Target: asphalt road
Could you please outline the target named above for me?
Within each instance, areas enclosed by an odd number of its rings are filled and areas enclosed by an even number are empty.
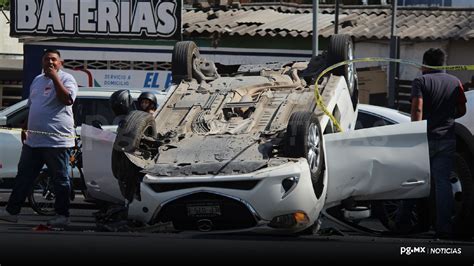
[[[290,262],[307,261],[311,262],[332,261],[351,263],[377,261],[385,264],[400,263],[438,262],[474,265],[474,241],[456,241],[432,239],[432,232],[406,237],[384,237],[367,235],[340,226],[325,219],[320,234],[308,236],[287,236],[257,235],[240,233],[226,234],[208,234],[189,232],[178,233],[171,231],[156,233],[132,232],[106,232],[97,227],[93,215],[96,210],[90,205],[85,204],[79,199],[74,200],[70,226],[64,229],[46,230],[42,227],[50,217],[37,215],[28,207],[23,208],[19,223],[15,224],[0,222],[0,265],[12,265],[36,262],[49,265],[60,264],[69,261],[76,263],[105,262],[117,264],[134,263],[151,263],[160,265],[164,262],[191,262],[210,263],[255,261],[270,262]],[[4,205],[8,197],[8,193],[0,193],[0,205]],[[374,220],[369,220],[370,226],[378,230],[381,226]]]

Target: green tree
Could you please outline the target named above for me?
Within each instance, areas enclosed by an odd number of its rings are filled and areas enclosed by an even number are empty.
[[[10,6],[10,0],[0,0],[0,8],[5,9],[7,9],[8,10]]]

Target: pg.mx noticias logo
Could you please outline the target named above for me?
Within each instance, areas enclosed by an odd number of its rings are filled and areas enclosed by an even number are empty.
[[[426,254],[426,247],[400,247],[400,255],[404,255],[419,254]]]

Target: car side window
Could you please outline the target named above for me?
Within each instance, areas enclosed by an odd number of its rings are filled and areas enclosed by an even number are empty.
[[[355,129],[359,129],[375,127],[389,125],[391,125],[395,123],[374,114],[364,112],[359,110],[359,111],[356,124]]]
[[[112,125],[114,121],[115,115],[110,107],[108,99],[79,98],[77,98],[73,106],[74,120],[76,126],[80,126],[84,123],[90,125],[94,123],[98,122],[102,125]]]
[[[26,107],[19,110],[13,114],[10,115],[7,120],[7,127],[16,128],[21,128],[26,120],[28,116],[28,112],[29,108]]]

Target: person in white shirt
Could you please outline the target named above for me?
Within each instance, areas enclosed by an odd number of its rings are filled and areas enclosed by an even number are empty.
[[[72,108],[78,90],[77,83],[73,76],[61,70],[62,64],[60,51],[49,49],[43,53],[42,62],[43,73],[37,76],[31,83],[28,103],[29,109],[28,120],[22,134],[23,145],[14,186],[6,208],[0,210],[0,220],[12,222],[17,222],[21,207],[32,188],[35,179],[39,174],[45,164],[51,177],[53,178],[55,198],[55,209],[57,216],[47,223],[54,226],[66,226],[69,222],[69,211],[71,187],[69,173],[69,162],[71,148],[75,146],[74,123]]]

